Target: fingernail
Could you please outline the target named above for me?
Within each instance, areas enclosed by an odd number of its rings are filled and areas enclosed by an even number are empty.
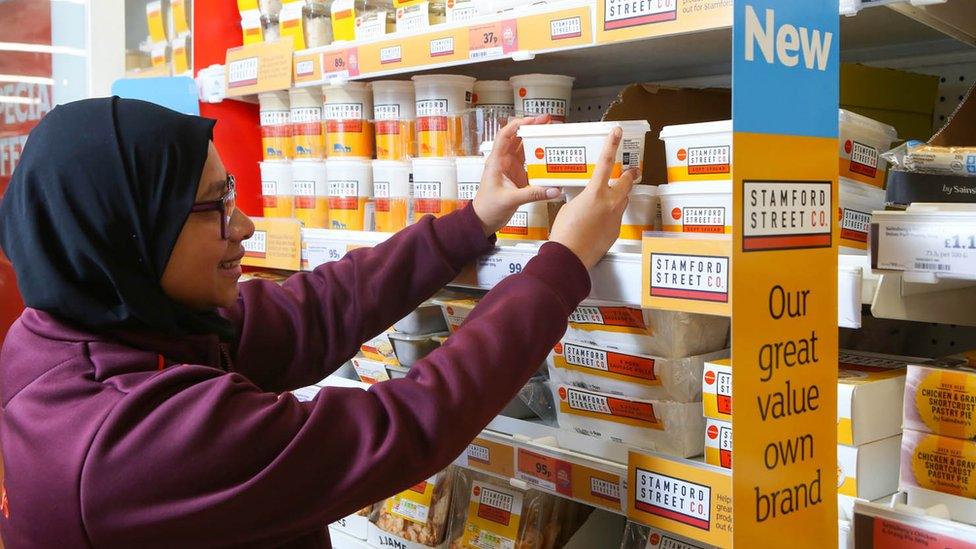
[[[561,189],[555,187],[551,187],[546,189],[545,194],[548,199],[554,199],[559,197],[562,193]]]

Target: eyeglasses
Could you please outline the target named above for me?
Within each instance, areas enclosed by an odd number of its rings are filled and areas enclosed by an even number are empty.
[[[191,208],[191,213],[205,212],[210,211],[219,211],[221,215],[220,235],[222,240],[226,240],[228,236],[230,221],[236,208],[236,190],[235,179],[232,174],[228,174],[226,182],[226,191],[220,198],[214,201],[198,202],[193,204]]]

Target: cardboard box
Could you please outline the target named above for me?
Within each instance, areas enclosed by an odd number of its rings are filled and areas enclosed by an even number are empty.
[[[976,442],[905,429],[902,438],[899,489],[917,487],[971,499],[976,498]]]
[[[976,439],[976,369],[967,366],[965,362],[948,360],[926,365],[910,365],[908,369],[903,409],[904,411],[903,428],[963,439]]]
[[[840,107],[896,127],[900,139],[924,139],[930,135],[934,110],[938,95],[939,77],[908,72],[899,70],[844,63],[840,72]]]
[[[838,394],[838,444],[857,446],[898,435],[901,430],[901,409],[905,384],[905,374],[908,363],[925,361],[927,359],[853,351],[841,351],[839,359]]]
[[[363,515],[353,514],[338,520],[329,525],[330,530],[335,530],[360,540],[366,540],[369,521],[368,517]]]
[[[871,500],[889,495],[897,491],[899,479],[899,467],[901,444],[901,434],[859,446],[850,446],[838,445],[837,452],[838,493],[842,495]]]

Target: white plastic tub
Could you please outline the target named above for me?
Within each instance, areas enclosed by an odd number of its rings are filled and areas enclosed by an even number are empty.
[[[261,176],[263,212],[264,217],[279,218],[289,218],[294,216],[294,191],[292,179],[292,168],[289,162],[259,162]]]
[[[607,302],[588,300],[582,303],[570,316],[565,338],[633,352],[669,358],[678,358],[714,352],[726,348],[730,324],[728,318],[684,312],[644,309]]]
[[[372,162],[375,211],[375,230],[381,232],[395,232],[406,227],[411,221],[413,216],[410,195],[411,163],[406,161],[386,160],[376,160]]]
[[[519,206],[516,211],[506,224],[497,232],[497,238],[505,240],[533,240],[537,241],[548,240],[551,223],[551,210],[563,202],[560,198],[557,205],[556,200],[530,202]]]
[[[329,222],[328,182],[325,163],[320,161],[295,161],[291,163],[292,173],[292,180],[294,191],[294,207],[295,217],[301,221],[306,228],[329,228]]]
[[[702,455],[704,448],[705,422],[700,403],[688,403],[630,398],[582,389],[565,385],[553,384],[558,424],[561,429],[604,441],[622,444],[684,458]]]
[[[418,154],[423,157],[459,156],[464,154],[463,146],[462,115],[471,105],[475,79],[468,76],[435,74],[436,75],[419,75],[412,77],[415,86],[417,125]]]
[[[374,222],[372,208],[366,207],[373,196],[372,168],[370,160],[354,158],[330,158],[325,161],[329,188],[329,220],[332,229],[355,230],[373,230]]]
[[[645,120],[539,125],[523,125],[518,130],[518,136],[522,138],[525,152],[526,167],[530,184],[544,186],[585,186],[592,176],[600,154],[611,131],[618,126],[623,132],[610,179],[618,178],[625,170],[632,168],[642,169],[645,135],[651,128]]]
[[[385,80],[372,82],[375,120],[374,128],[376,147],[376,157],[381,160],[402,160],[416,155],[416,105],[414,85],[411,81],[399,80]]]
[[[681,184],[662,185],[658,187],[661,206],[663,231],[693,233],[731,233],[733,209],[732,204],[732,182],[728,181],[699,182],[693,185]]]
[[[732,158],[732,120],[665,126],[660,133],[660,139],[665,142],[668,182],[673,183],[724,180],[731,178]]]
[[[840,197],[839,209],[840,213],[840,254],[866,255],[868,247],[868,237],[871,225],[871,212],[878,210],[883,210],[885,201],[885,190],[841,176],[839,181]]]
[[[436,336],[448,335],[446,333],[425,335],[410,335],[397,332],[390,332],[389,337],[400,365],[408,368],[441,345]]]
[[[324,138],[322,123],[322,113],[323,99],[320,89],[311,87],[289,89],[290,111],[290,119],[292,130],[293,158],[297,160],[320,160],[325,157]]]
[[[416,158],[412,160],[414,178],[413,183],[412,201],[414,215],[416,219],[428,214],[440,217],[456,210],[458,197],[457,165],[454,158],[430,158]]]
[[[659,230],[660,224],[660,211],[658,189],[655,185],[634,185],[629,197],[629,203],[623,215],[619,239],[625,242],[640,242],[644,231],[650,231]]]
[[[258,94],[259,102],[259,117],[261,132],[263,161],[282,161],[291,159],[293,150],[291,119],[288,92],[284,91],[276,91]]]
[[[897,137],[897,131],[891,126],[844,109],[839,109],[839,176],[845,177],[881,188],[885,187],[887,163],[880,155],[889,149]]]
[[[707,354],[681,358],[667,358],[639,353],[622,351],[610,347],[600,346],[563,339],[553,350],[547,358],[550,379],[554,382],[594,391],[642,399],[667,400],[679,402],[701,402],[703,368],[706,361],[728,357],[729,349]]]
[[[558,122],[565,122],[571,107],[571,97],[574,78],[562,75],[540,74],[527,74],[510,78],[512,89],[516,116],[528,116],[550,114],[553,121]]]
[[[472,201],[477,193],[484,170],[485,166],[486,158],[482,156],[460,156],[455,159],[457,167],[458,195],[458,208],[460,209],[466,206],[468,202]]]
[[[472,104],[476,107],[490,108],[495,109],[498,113],[507,112],[509,116],[514,113],[514,106],[512,85],[509,81],[501,80],[477,80],[474,85],[474,94]]]
[[[374,118],[372,92],[368,84],[361,82],[347,82],[337,86],[323,86],[324,103],[322,116],[325,129],[325,140],[328,157],[349,157],[372,158],[374,151],[374,136],[372,122]]]

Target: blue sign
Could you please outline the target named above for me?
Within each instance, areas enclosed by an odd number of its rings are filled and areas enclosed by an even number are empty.
[[[125,78],[114,81],[112,88],[112,94],[124,98],[137,99],[157,104],[185,114],[199,115],[198,93],[194,79],[187,77],[175,77]]]
[[[837,0],[735,0],[733,35],[733,126],[735,132],[744,132],[824,137],[837,137],[838,126],[839,84],[839,16]]]

